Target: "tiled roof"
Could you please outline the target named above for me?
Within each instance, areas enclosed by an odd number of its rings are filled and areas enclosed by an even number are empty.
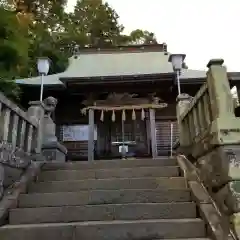
[[[145,52],[138,51],[140,52],[135,52],[127,53],[129,52],[100,53],[87,53],[76,55],[70,58],[69,59],[69,65],[65,72],[44,77],[44,85],[60,85],[64,84],[59,80],[75,78],[79,78],[79,82],[81,78],[102,77],[108,77],[132,75],[145,75],[150,74],[173,73],[173,69],[171,63],[168,62],[169,55],[163,52],[151,52],[143,51]],[[204,78],[206,77],[206,73],[207,72],[203,71],[184,69],[181,74],[181,78],[185,79]],[[22,84],[39,85],[41,82],[40,77],[32,77],[34,78],[20,79],[16,80],[17,83]]]
[[[63,83],[59,80],[59,76],[60,77],[62,73],[58,74],[50,75],[44,77],[44,85],[63,85]],[[33,85],[39,85],[41,84],[41,80],[40,76],[36,77],[22,79],[18,79],[17,78],[16,83],[20,84]]]

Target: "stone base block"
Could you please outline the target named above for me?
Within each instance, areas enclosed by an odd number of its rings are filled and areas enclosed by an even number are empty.
[[[240,203],[239,194],[239,190],[238,190],[240,182],[238,181],[231,181],[214,194],[214,198],[218,204],[219,207],[221,211],[228,215],[233,215],[231,214],[239,212],[240,208],[239,209]]]
[[[66,160],[67,149],[61,144],[58,142],[50,142],[52,143],[45,144],[43,145],[42,150],[44,156],[45,156],[47,161],[54,162],[65,162]]]
[[[231,218],[231,223],[236,235],[237,235],[239,239],[240,235],[240,213],[236,213],[232,215]]]
[[[226,184],[230,181],[238,180],[240,173],[240,150],[239,146],[235,145],[227,145],[225,146],[220,146],[216,148],[212,151],[198,159],[197,163],[197,167],[200,171],[201,178],[206,186],[210,188],[219,188]]]

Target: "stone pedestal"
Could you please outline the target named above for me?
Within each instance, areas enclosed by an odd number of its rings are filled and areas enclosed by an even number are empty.
[[[66,160],[67,149],[63,145],[58,142],[54,142],[50,143],[50,142],[47,144],[43,144],[42,151],[43,151],[43,155],[45,156],[47,161],[56,162],[54,161],[61,162],[65,162]]]
[[[57,161],[64,162],[66,159],[67,150],[65,146],[58,142],[58,140],[56,136],[56,128],[55,124],[49,115],[45,115],[43,121],[43,137],[42,150],[43,154],[46,158],[47,161]]]
[[[191,101],[193,97],[192,97],[189,95],[185,93],[183,93],[179,95],[178,96],[176,100],[177,102],[177,117],[180,117],[188,108],[189,104]]]

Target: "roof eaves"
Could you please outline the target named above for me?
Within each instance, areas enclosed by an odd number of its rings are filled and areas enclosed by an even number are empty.
[[[49,75],[43,77],[43,83],[46,87],[47,85],[51,86],[60,86],[65,84],[59,80],[59,77],[63,74],[61,73],[57,74]],[[16,79],[15,81],[17,84],[32,85],[32,86],[37,85],[35,86],[41,85],[41,77],[39,76],[35,77],[22,79]]]
[[[68,78],[70,77],[63,76],[59,78],[62,82],[70,81],[91,80],[101,80],[116,79],[120,79],[118,80],[125,79],[148,79],[146,78],[153,79],[167,77],[172,76],[170,77],[174,76],[174,73],[172,72],[168,73],[160,73],[146,74],[142,74],[124,75],[104,76],[100,76],[82,77],[74,77]]]

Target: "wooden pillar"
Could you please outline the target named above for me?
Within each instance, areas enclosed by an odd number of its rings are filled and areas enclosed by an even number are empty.
[[[155,114],[155,109],[149,109],[150,127],[151,141],[151,145],[152,157],[153,159],[157,158],[157,150],[156,135],[156,131]]]
[[[93,109],[89,109],[88,115],[89,117],[89,125],[88,142],[88,161],[93,161],[94,159],[94,111]]]
[[[151,141],[151,137],[150,126],[150,121],[148,117],[146,120],[146,125],[145,123],[146,127],[146,131],[147,145],[148,155],[151,155],[151,145],[150,147],[151,143],[150,145]]]

